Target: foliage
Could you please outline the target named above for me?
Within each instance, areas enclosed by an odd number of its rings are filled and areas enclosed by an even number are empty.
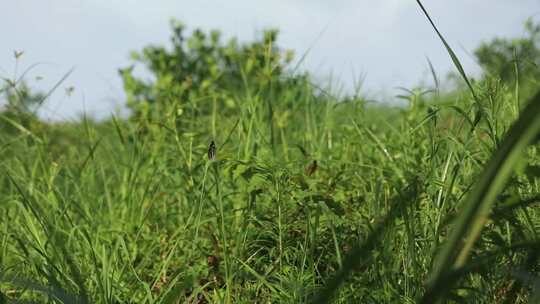
[[[150,118],[153,111],[161,112],[167,109],[167,105],[173,104],[177,112],[189,112],[192,117],[209,114],[212,102],[216,100],[223,105],[222,110],[228,113],[233,113],[244,104],[239,104],[238,99],[248,94],[259,93],[263,99],[272,93],[274,98],[287,89],[288,93],[295,83],[305,80],[306,75],[289,77],[286,71],[293,59],[293,51],[281,51],[276,44],[278,32],[274,30],[263,31],[262,40],[241,44],[234,38],[225,43],[221,42],[221,33],[215,29],[209,33],[196,29],[191,36],[186,37],[184,25],[176,21],[171,22],[173,34],[171,38],[172,46],[168,49],[162,46],[148,46],[139,53],[133,53],[132,57],[135,63],[143,64],[154,78],[148,82],[136,77],[134,71],[135,65],[120,70],[127,96],[128,105],[134,112],[133,119]]]
[[[45,96],[43,93],[33,91],[26,83],[22,82],[19,83],[5,79],[3,88],[0,91],[4,96],[4,106],[0,113],[0,132],[12,134],[18,132],[22,129],[38,129],[43,125],[39,120],[35,112],[40,103],[44,100]]]

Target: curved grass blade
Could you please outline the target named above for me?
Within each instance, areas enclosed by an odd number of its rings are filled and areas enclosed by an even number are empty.
[[[475,113],[475,117],[472,125],[470,131],[473,132],[481,120],[483,116],[483,111],[480,100],[473,87],[469,79],[466,74],[462,65],[458,58],[450,46],[444,38],[436,26],[428,13],[422,4],[420,0],[416,0],[418,4],[425,15],[438,36],[445,47],[454,65],[465,82],[470,91],[475,102],[474,105],[476,110]]]
[[[423,298],[422,303],[432,303],[451,287],[444,279],[447,273],[464,265],[475,242],[478,238],[497,196],[501,191],[511,175],[515,166],[526,147],[535,140],[540,132],[540,90],[528,104],[519,118],[510,129],[498,149],[487,164],[479,179],[469,193],[464,204],[464,209],[456,220],[453,230],[438,256],[436,257],[432,272],[428,281],[427,290]]]
[[[416,0],[418,4],[430,23],[433,28],[444,45],[452,60],[456,68],[466,83],[472,94],[474,99],[478,102],[478,99],[474,89],[465,73],[464,69],[461,63],[456,55],[450,46],[444,38],[436,26],[428,13],[424,7],[420,0]]]

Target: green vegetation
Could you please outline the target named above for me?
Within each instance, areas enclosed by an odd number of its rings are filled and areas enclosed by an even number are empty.
[[[481,80],[468,80],[450,46],[444,42],[466,85],[450,93],[423,87],[406,92],[407,107],[395,107],[372,104],[357,96],[338,98],[313,84],[309,74],[298,74],[292,63],[292,53],[277,47],[277,31],[267,31],[255,43],[221,42],[218,31],[206,34],[199,30],[187,37],[183,26],[173,22],[172,47],[151,46],[133,55],[134,65],[146,67],[154,77],[146,81],[136,77],[132,66],[120,70],[132,115],[126,120],[115,117],[100,123],[85,117],[78,123],[41,123],[32,112],[49,94],[33,94],[20,79],[5,81],[2,91],[9,103],[0,116],[0,304],[23,300],[53,303],[294,303],[333,301],[337,303],[403,303],[444,301],[486,303],[533,303],[540,300],[540,209],[540,146],[536,143],[540,128],[540,95],[534,95],[538,89],[540,49],[537,45],[540,28],[528,21],[529,36],[520,40],[499,39],[481,46],[475,54],[487,71]],[[216,142],[216,160],[208,160],[210,142]]]

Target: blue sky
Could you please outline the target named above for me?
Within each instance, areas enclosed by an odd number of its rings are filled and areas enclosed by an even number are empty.
[[[123,89],[116,69],[130,65],[129,53],[150,44],[168,44],[170,34],[169,19],[175,18],[185,23],[189,28],[220,29],[226,38],[235,36],[244,41],[254,39],[264,28],[280,28],[279,44],[286,48],[294,49],[298,57],[310,50],[302,66],[323,81],[331,74],[333,79],[338,79],[346,89],[351,88],[356,78],[364,77],[363,92],[375,97],[395,94],[397,86],[410,87],[430,80],[426,57],[430,58],[438,74],[442,76],[452,69],[451,61],[414,0],[353,1],[349,0],[324,1],[320,0],[196,1],[157,0],[153,1],[119,0],[5,0],[0,2],[0,76],[11,78],[33,64],[39,64],[26,75],[30,85],[46,91],[72,67],[76,69],[50,98],[41,114],[46,119],[70,119],[83,112],[103,118],[123,105]],[[536,17],[540,12],[540,3],[536,0],[456,0],[452,1],[424,0],[424,4],[462,61],[467,72],[478,75],[479,70],[471,54],[480,43],[496,36],[517,37],[523,35],[523,23],[527,17]],[[24,51],[16,67],[13,50]],[[65,88],[73,86],[75,90],[71,95],[66,94]]]

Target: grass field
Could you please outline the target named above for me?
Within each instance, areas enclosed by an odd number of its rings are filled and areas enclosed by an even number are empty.
[[[15,303],[19,300],[47,303],[282,303],[402,303],[446,301],[476,303],[534,303],[540,301],[540,224],[539,197],[540,151],[536,141],[540,128],[540,97],[489,77],[450,92],[412,90],[406,93],[406,107],[374,105],[359,97],[340,99],[312,87],[308,82],[275,91],[251,87],[227,101],[211,98],[169,103],[144,119],[111,119],[100,123],[84,117],[81,122],[46,124],[25,116],[0,113],[0,303]],[[215,160],[207,157],[211,140],[216,144]],[[196,102],[201,110],[183,107]]]

